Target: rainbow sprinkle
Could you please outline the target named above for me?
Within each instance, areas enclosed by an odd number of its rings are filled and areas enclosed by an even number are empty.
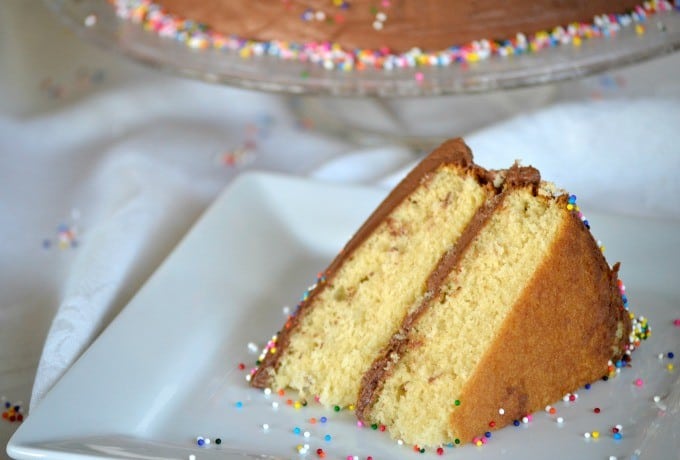
[[[623,14],[606,14],[595,16],[592,23],[573,23],[528,35],[518,33],[515,37],[503,40],[480,39],[463,45],[455,45],[443,50],[428,52],[415,48],[403,53],[394,53],[386,49],[343,49],[339,44],[331,42],[296,43],[284,41],[260,41],[220,34],[201,24],[165,12],[161,6],[149,0],[109,0],[113,5],[119,17],[142,25],[144,29],[156,33],[162,37],[179,41],[193,49],[216,49],[232,52],[245,59],[261,56],[271,56],[287,61],[309,62],[330,70],[335,69],[345,71],[372,69],[390,70],[394,69],[432,67],[446,67],[456,63],[471,63],[492,58],[535,53],[545,49],[569,45],[579,47],[586,39],[614,37],[621,29],[633,26],[636,35],[643,35],[645,31],[644,23],[649,16],[658,12],[667,12],[680,7],[680,0],[649,0]],[[324,11],[308,9],[302,14],[301,21],[344,21],[343,10],[349,6],[346,1],[332,1],[339,10],[331,15]],[[382,10],[375,7],[373,29],[381,30],[388,20],[389,1],[381,1]]]
[[[55,246],[61,250],[77,248],[79,244],[78,233],[79,235],[78,227],[73,223],[62,223],[57,226],[56,230],[56,234],[54,238],[43,238],[42,245],[44,249],[49,249]]]
[[[573,211],[581,220],[586,228],[590,230],[590,225],[588,220],[585,217],[576,203],[577,199],[576,195],[571,194],[568,198],[567,210]],[[602,249],[601,245],[598,246]]]
[[[326,276],[322,271],[317,274],[316,282],[307,288],[301,297],[294,312],[290,313],[288,307],[284,307],[284,312],[287,314],[288,318],[284,326],[287,330],[292,325],[291,320],[294,318],[301,307],[307,300],[312,292],[320,285],[326,283]],[[268,354],[274,354],[278,351],[276,346],[278,339],[278,334],[274,334],[264,347],[256,362],[256,366],[252,368],[246,377],[246,381],[250,381],[260,365]]]
[[[11,423],[18,422],[22,422],[24,419],[24,415],[22,411],[22,407],[21,402],[13,403],[9,401],[3,396],[0,400],[3,406],[2,419],[3,419]]]

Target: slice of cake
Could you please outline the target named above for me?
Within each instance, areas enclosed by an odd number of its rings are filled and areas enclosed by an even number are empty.
[[[306,397],[316,397],[323,405],[356,406],[357,417],[366,422],[385,425],[392,436],[423,447],[452,442],[469,442],[485,432],[511,423],[608,374],[611,363],[627,356],[632,323],[617,286],[617,265],[611,270],[569,195],[556,192],[552,184],[541,181],[537,169],[515,165],[507,170],[489,171],[474,164],[468,147],[459,139],[448,141],[425,158],[385,199],[305,296],[298,309],[266,351],[250,382],[256,387],[293,388]]]

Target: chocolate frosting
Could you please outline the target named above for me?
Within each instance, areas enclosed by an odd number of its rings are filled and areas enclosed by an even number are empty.
[[[485,38],[490,40],[513,39],[518,32],[528,34],[577,22],[592,22],[595,15],[625,12],[639,4],[641,0],[515,0],[503,2],[492,0],[469,1],[433,0],[392,0],[387,7],[374,0],[348,0],[337,6],[327,0],[218,0],[156,0],[164,9],[178,16],[206,24],[225,35],[236,35],[243,38],[264,41],[274,40],[299,43],[318,42],[335,42],[347,49],[388,49],[394,52],[404,52],[416,47],[428,51],[435,51]]]
[[[531,166],[522,167],[516,162],[512,167],[508,169],[504,179],[503,186],[505,188],[531,186],[535,195],[537,191],[540,182],[540,172],[535,168]]]

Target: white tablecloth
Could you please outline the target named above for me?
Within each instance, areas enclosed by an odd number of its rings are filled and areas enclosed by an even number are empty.
[[[149,69],[80,41],[36,1],[6,0],[0,7],[0,285],[0,394],[29,414],[29,401],[36,406],[51,386],[129,300],[205,208],[235,175],[254,168],[311,176],[321,180],[393,185],[417,156],[406,148],[390,144],[366,147],[324,133],[312,120],[293,116],[294,101],[285,96],[259,93],[181,79]],[[680,82],[680,54],[576,81],[526,90],[467,97],[396,101],[390,103],[403,119],[422,122],[422,113],[440,121],[452,119],[450,136],[465,135],[481,165],[502,168],[519,158],[538,167],[547,178],[576,193],[583,208],[680,220]],[[19,424],[0,419],[0,445],[4,445]],[[348,100],[345,110],[356,110]]]

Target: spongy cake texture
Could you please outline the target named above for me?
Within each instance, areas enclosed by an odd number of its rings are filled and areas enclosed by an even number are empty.
[[[493,192],[489,186],[479,184],[477,178],[461,164],[443,162],[421,179],[417,187],[407,198],[400,201],[375,227],[370,234],[347,254],[343,264],[331,270],[327,282],[319,287],[309,304],[296,318],[298,323],[276,365],[278,371],[267,374],[267,385],[277,388],[289,387],[300,391],[302,395],[315,396],[324,404],[345,406],[355,404],[362,376],[399,326],[408,309],[420,302],[427,290],[425,280],[435,268],[443,252],[454,244],[477,210]]]
[[[423,447],[452,442],[468,442],[491,428],[497,429],[547,405],[566,393],[606,375],[609,362],[625,354],[632,323],[616,287],[617,271],[610,268],[589,231],[571,209],[568,195],[555,193],[552,184],[542,182],[535,168],[514,166],[504,171],[488,171],[472,163],[471,153],[461,140],[450,141],[431,153],[399,184],[353,237],[278,336],[275,346],[269,348],[251,381],[256,387],[292,388],[327,405],[355,406],[359,419],[386,426],[392,436]]]
[[[408,334],[409,346],[417,353],[405,353],[393,370],[371,412],[371,416],[392,428],[397,436],[408,442],[418,442],[430,445],[457,437],[450,429],[448,420],[464,385],[469,379],[524,288],[526,280],[530,278],[545,256],[561,222],[559,212],[548,202],[534,199],[530,192],[522,189],[503,199],[502,210],[493,214],[483,230],[466,251],[456,270],[448,275],[429,309],[412,325]]]

